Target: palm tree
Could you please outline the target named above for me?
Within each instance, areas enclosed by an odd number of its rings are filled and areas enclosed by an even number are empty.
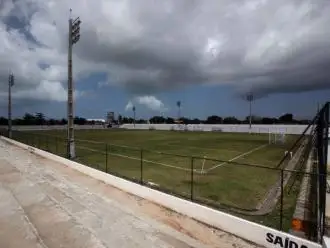
[[[180,110],[181,106],[181,101],[177,101],[178,113],[178,120],[180,120],[181,116]]]

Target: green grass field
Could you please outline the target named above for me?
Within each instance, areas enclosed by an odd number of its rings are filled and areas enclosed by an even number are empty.
[[[296,137],[287,135],[285,144],[269,144],[268,134],[255,134],[208,132],[190,132],[126,130],[75,130],[77,161],[92,167],[114,174],[139,181],[143,180],[143,183],[152,185],[166,191],[190,198],[193,193],[193,199],[220,208],[225,207],[255,211],[257,205],[264,199],[266,194],[279,177],[279,171],[267,169],[276,167],[286,151],[290,148]],[[65,157],[66,152],[65,137],[66,131],[51,130],[51,131],[16,132],[14,138]],[[193,179],[193,187],[190,186]]]

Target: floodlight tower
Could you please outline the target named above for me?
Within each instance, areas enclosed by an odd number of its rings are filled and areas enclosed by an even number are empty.
[[[11,88],[14,84],[14,75],[11,73],[10,73],[8,81],[8,137],[11,138],[12,138],[12,117],[11,119],[12,113],[12,103],[11,92]]]
[[[178,122],[180,120],[181,116],[181,101],[177,101],[178,113]]]
[[[73,109],[74,99],[73,95],[74,89],[73,91],[72,69],[72,49],[73,45],[77,43],[79,41],[80,37],[80,26],[81,22],[78,16],[74,21],[71,17],[72,8],[71,10],[70,8],[69,28],[68,43],[68,101],[67,116],[68,120],[67,129],[67,155],[69,159],[74,159],[75,157],[75,153],[74,130],[74,118]]]
[[[135,128],[136,116],[136,107],[134,106],[132,107],[133,113],[133,119],[134,117],[133,122]]]
[[[252,93],[248,93],[246,97],[246,98],[249,103],[249,129],[251,133],[252,125],[252,102],[254,98],[253,94]]]

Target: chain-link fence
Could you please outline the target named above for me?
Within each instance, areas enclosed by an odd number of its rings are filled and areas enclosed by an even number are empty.
[[[282,159],[273,167],[235,161],[226,161],[196,156],[188,156],[132,147],[87,140],[76,139],[76,161],[104,172],[112,174],[158,190],[168,193],[268,226],[285,231],[292,229],[293,221],[300,200],[305,199],[303,204],[310,204],[304,217],[304,226],[297,227],[297,222],[294,222],[294,228],[303,230],[310,240],[318,241],[324,232],[325,224],[325,201],[328,134],[328,118],[329,104],[326,104]],[[13,131],[12,138],[26,144],[61,156],[66,158],[66,139],[54,136],[37,134],[30,132]],[[5,131],[1,134],[6,136]]]

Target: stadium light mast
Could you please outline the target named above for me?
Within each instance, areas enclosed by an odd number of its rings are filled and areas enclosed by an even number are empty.
[[[133,124],[135,128],[136,113],[136,109],[135,106],[132,107],[133,113]]]
[[[74,159],[75,157],[75,153],[74,130],[74,125],[73,108],[74,100],[73,91],[72,68],[72,49],[73,45],[77,43],[80,39],[80,26],[81,22],[78,16],[74,21],[71,17],[72,8],[71,10],[70,8],[69,28],[68,41],[68,101],[67,116],[68,120],[67,131],[67,155],[69,159]]]
[[[11,92],[11,88],[14,84],[14,76],[11,72],[9,75],[8,84],[8,137],[11,138],[12,138],[12,101]]]
[[[252,128],[252,102],[254,99],[254,97],[252,93],[248,93],[246,97],[246,98],[249,103],[249,129],[251,133],[252,129],[251,131]]]
[[[181,116],[181,101],[177,101],[178,113],[178,122],[180,120]]]

